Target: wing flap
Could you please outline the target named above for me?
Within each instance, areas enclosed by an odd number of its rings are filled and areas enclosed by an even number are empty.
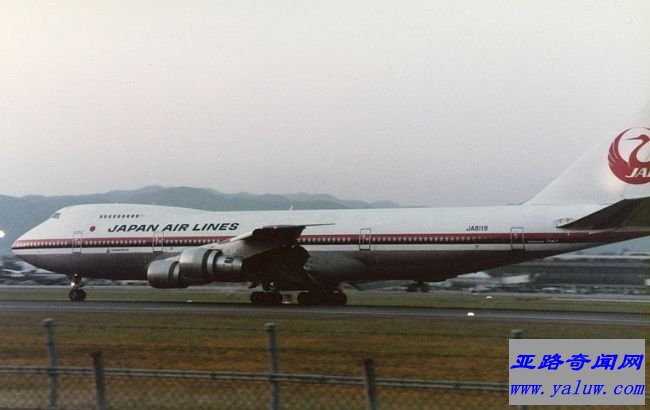
[[[263,226],[230,239],[228,242],[232,243],[240,241],[255,242],[261,242],[272,241],[281,244],[293,243],[300,235],[307,225],[275,225],[273,226]]]
[[[313,226],[334,225],[332,224],[305,224],[303,225],[276,225],[262,226],[253,230],[232,238],[225,242],[206,245],[206,247],[220,250],[225,254],[238,257],[244,259],[274,250],[296,245],[298,239],[305,228]]]

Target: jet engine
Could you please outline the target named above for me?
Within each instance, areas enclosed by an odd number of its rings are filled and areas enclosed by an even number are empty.
[[[156,260],[149,264],[147,272],[147,279],[150,286],[161,289],[182,288],[186,288],[188,285],[180,275],[178,261],[166,260]]]
[[[220,282],[243,281],[241,275],[243,262],[240,258],[225,255],[219,250],[200,248],[190,248],[184,250],[177,260],[159,260],[151,262],[148,268],[147,277],[149,284],[155,288],[184,288],[190,285],[201,285],[216,281]]]

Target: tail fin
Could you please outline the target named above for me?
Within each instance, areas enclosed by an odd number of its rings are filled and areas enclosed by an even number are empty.
[[[650,128],[637,127],[625,130],[613,139],[608,140],[597,146],[567,170],[536,196],[529,200],[526,204],[535,205],[593,204],[612,204],[620,201],[650,197]]]

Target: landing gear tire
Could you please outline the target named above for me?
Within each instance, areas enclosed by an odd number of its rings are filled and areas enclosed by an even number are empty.
[[[86,293],[84,290],[80,289],[71,289],[69,293],[69,297],[71,301],[79,302],[84,301],[86,297]]]
[[[331,300],[333,303],[331,304],[338,306],[342,306],[346,305],[347,301],[347,296],[342,292],[335,292],[332,296]]]
[[[300,292],[297,297],[297,298],[299,305],[311,305],[311,293],[307,292]]]
[[[74,274],[71,278],[71,286],[72,288],[69,293],[69,297],[71,301],[80,302],[85,300],[86,296],[86,292],[80,288],[84,285],[81,284],[83,278],[78,274]]]

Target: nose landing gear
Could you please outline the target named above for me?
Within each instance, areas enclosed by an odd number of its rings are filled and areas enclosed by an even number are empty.
[[[76,274],[71,277],[71,282],[70,286],[72,288],[69,293],[69,297],[71,301],[80,302],[85,300],[86,296],[86,292],[82,289],[83,285],[81,283],[82,279],[80,275]]]

